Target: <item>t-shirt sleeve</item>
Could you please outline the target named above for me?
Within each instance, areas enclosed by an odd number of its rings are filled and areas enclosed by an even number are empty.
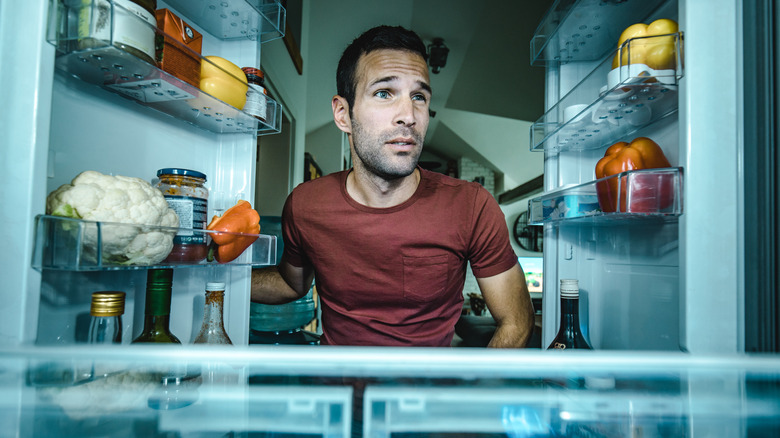
[[[282,234],[284,246],[283,252],[285,260],[292,265],[297,267],[301,267],[309,263],[302,248],[302,241],[301,236],[295,222],[298,219],[295,215],[294,202],[295,190],[286,199],[282,214]]]
[[[489,192],[480,186],[475,197],[474,210],[472,225],[473,230],[469,247],[469,259],[474,275],[479,278],[488,277],[502,273],[513,267],[519,261],[510,243],[508,229],[504,215],[498,204]]]

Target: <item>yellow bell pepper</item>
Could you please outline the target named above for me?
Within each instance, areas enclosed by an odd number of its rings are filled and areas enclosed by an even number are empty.
[[[201,72],[200,89],[212,96],[238,109],[243,109],[246,101],[246,95],[248,88],[246,76],[244,72],[237,66],[231,62],[223,58],[215,56],[206,56],[204,61],[201,64]]]
[[[675,68],[676,62],[674,36],[670,35],[678,32],[678,26],[676,22],[670,19],[658,19],[647,25],[643,23],[636,23],[626,28],[622,33],[618,42],[618,51],[613,59],[612,68],[617,68],[621,65],[636,64],[644,64],[653,69],[659,70]],[[623,44],[630,39],[636,39],[630,43],[630,48]]]

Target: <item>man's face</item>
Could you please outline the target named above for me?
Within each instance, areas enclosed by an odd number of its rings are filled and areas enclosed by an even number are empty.
[[[357,71],[357,82],[355,103],[351,113],[352,139],[357,158],[369,172],[388,180],[409,176],[414,170],[418,161],[429,122],[429,105],[431,94],[427,64],[419,54],[407,51],[386,49],[371,52],[362,56],[359,61]]]

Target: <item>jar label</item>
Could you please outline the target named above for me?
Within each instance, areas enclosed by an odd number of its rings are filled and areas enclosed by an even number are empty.
[[[268,119],[266,118],[267,106],[267,99],[264,88],[255,84],[249,84],[247,93],[246,94],[247,99],[243,109],[243,111],[253,116],[258,117],[264,121]]]
[[[166,195],[165,198],[171,208],[176,212],[179,217],[179,227],[191,229],[205,229],[207,216],[207,200],[200,198],[184,196],[170,195]],[[195,233],[190,230],[180,230],[174,239],[174,244],[206,244],[206,233]]]
[[[156,20],[155,16],[130,0],[114,0],[114,4],[120,7],[113,7],[108,0],[97,0],[95,6],[91,7],[88,1],[80,11],[78,22],[79,33],[81,37],[90,37],[111,42],[115,45],[126,45],[134,48],[148,55],[153,59],[155,58],[155,47],[154,47]],[[113,20],[113,34],[111,14],[112,8],[114,13]]]

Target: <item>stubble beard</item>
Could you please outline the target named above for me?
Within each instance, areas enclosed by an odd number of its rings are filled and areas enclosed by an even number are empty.
[[[352,120],[352,133],[355,153],[365,169],[369,172],[387,181],[399,179],[411,175],[414,171],[417,165],[422,148],[421,147],[423,140],[417,131],[407,128],[400,128],[396,130],[382,132],[376,135],[369,134],[359,122]],[[385,148],[386,142],[399,137],[409,137],[413,138],[418,147],[408,153],[389,155]],[[406,159],[396,159],[402,157]]]

